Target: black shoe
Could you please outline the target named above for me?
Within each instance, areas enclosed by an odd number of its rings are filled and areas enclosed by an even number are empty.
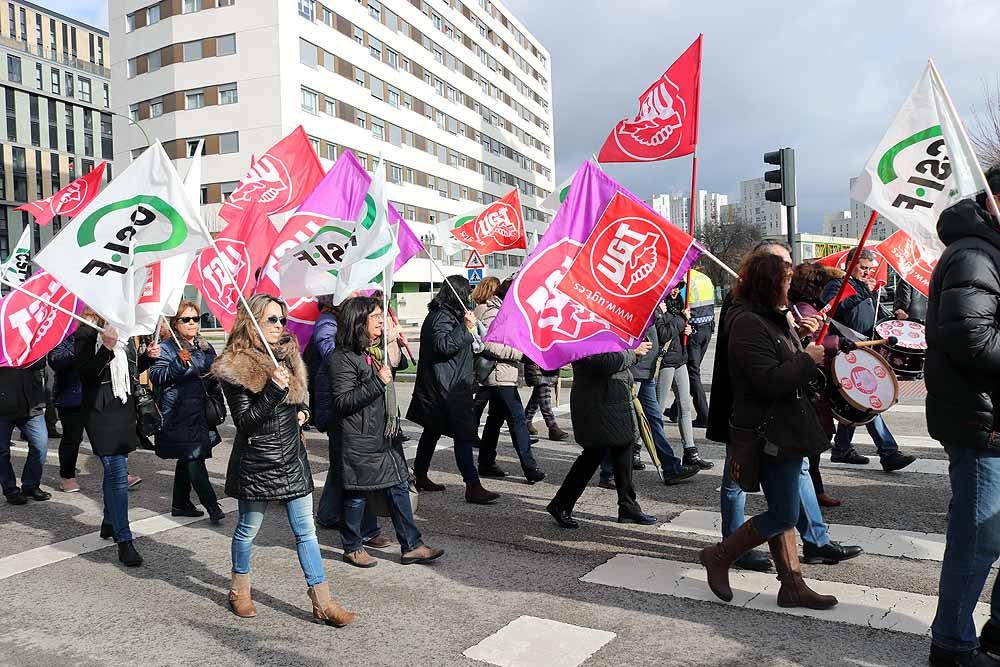
[[[987,653],[979,649],[975,649],[968,651],[950,651],[932,644],[928,663],[933,667],[1000,667],[1000,660],[994,658]]]
[[[225,514],[220,506],[217,503],[214,508],[209,509],[209,513],[208,511],[210,521],[213,525],[217,525],[221,524],[225,516]]]
[[[692,423],[692,427],[704,429],[708,427],[707,421],[703,419],[695,419]]]
[[[485,466],[480,466],[478,470],[480,477],[497,478],[504,478],[508,474],[495,463]]]
[[[51,499],[51,493],[42,490],[38,487],[28,488],[30,487],[22,487],[21,494],[26,497],[36,501],[45,501]]]
[[[598,485],[601,488],[611,490],[616,490],[617,488],[615,481],[612,479],[607,480],[599,480]]]
[[[173,507],[170,514],[175,517],[201,517],[205,515],[204,511],[198,509],[192,505],[192,506],[185,508],[179,508]]]
[[[869,458],[858,453],[855,449],[852,448],[843,454],[837,454],[835,453],[831,455],[831,463],[841,463],[859,465],[863,465],[869,463]]]
[[[619,513],[618,518],[618,523],[629,523],[643,525],[652,525],[656,523],[657,517],[641,512],[634,514],[625,514]]]
[[[128,567],[136,567],[142,565],[143,561],[142,557],[136,550],[134,546],[133,541],[129,540],[124,542],[118,543],[118,558],[121,563]]]
[[[916,461],[916,457],[911,455],[906,455],[898,451],[890,455],[881,459],[881,463],[882,467],[885,472],[891,472],[901,470]]]
[[[546,476],[544,472],[539,468],[535,468],[524,471],[525,477],[529,484],[533,484],[537,482],[544,480]]]
[[[803,557],[801,562],[809,564],[813,564],[834,565],[842,561],[851,559],[860,555],[863,551],[862,547],[854,546],[843,546],[837,542],[831,542],[823,546],[819,546],[803,540]]]
[[[531,444],[536,444],[539,442],[539,438],[533,436],[529,438],[530,445]]]
[[[317,517],[315,521],[316,526],[324,529],[333,530],[341,530],[341,521],[330,522],[320,521]]]
[[[765,554],[756,550],[750,550],[734,562],[734,566],[741,569],[759,572],[768,572],[772,567],[772,563],[769,557]]]
[[[105,540],[110,539],[114,536],[114,529],[112,524],[104,522],[102,522],[100,530],[100,538]]]
[[[980,638],[980,645],[981,649],[993,655],[1000,656],[1000,625],[994,624],[992,620],[988,620],[982,630]]]
[[[677,473],[672,476],[665,476],[663,481],[666,486],[674,485],[697,474],[701,469],[696,465],[682,465]]]
[[[697,448],[684,449],[683,462],[684,465],[695,465],[701,470],[713,469],[715,464],[702,458]]]
[[[27,503],[28,499],[19,491],[6,496],[6,500],[9,505],[23,505]]]
[[[570,529],[575,529],[579,527],[578,523],[572,516],[572,512],[558,507],[553,501],[548,504],[546,508],[548,512],[556,521],[560,527]]]
[[[638,458],[633,458],[632,465],[632,470],[636,471],[646,470],[646,465]]]

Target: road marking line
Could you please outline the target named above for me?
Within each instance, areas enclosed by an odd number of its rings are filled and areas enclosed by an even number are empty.
[[[946,535],[908,531],[900,531],[863,526],[828,524],[831,539],[846,544],[861,546],[869,554],[916,560],[943,561]],[[670,521],[660,526],[660,530],[702,535],[718,538],[721,530],[721,517],[720,513],[698,510],[686,510]]]
[[[729,576],[735,599],[728,606],[818,619],[826,621],[928,636],[936,609],[937,597],[902,591],[829,581],[805,579],[809,586],[819,593],[836,595],[840,603],[831,610],[820,611],[798,608],[782,608],[777,606],[776,597],[779,585],[773,575],[733,570]],[[708,588],[704,568],[693,564],[641,556],[619,554],[581,578],[583,582],[724,605]],[[989,618],[989,605],[979,602],[974,613],[978,627]]]
[[[576,667],[584,662],[616,637],[615,633],[568,624],[552,620],[530,616],[521,616],[464,652],[463,655],[471,659],[503,667]]]

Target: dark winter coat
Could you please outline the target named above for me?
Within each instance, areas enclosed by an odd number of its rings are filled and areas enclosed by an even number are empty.
[[[82,385],[77,367],[74,336],[70,335],[48,354],[48,363],[56,375],[53,390],[53,403],[58,408],[79,408],[82,401]]]
[[[559,369],[549,371],[543,369],[532,361],[526,358],[524,365],[524,372],[525,384],[530,387],[541,386],[554,386],[557,382],[559,375]]]
[[[161,429],[155,438],[155,452],[160,458],[191,460],[211,458],[211,449],[222,441],[215,427],[209,428],[205,411],[206,391],[221,398],[222,392],[218,381],[209,374],[217,355],[214,349],[208,342],[199,340],[199,345],[190,351],[190,366],[181,361],[176,341],[166,340],[160,345],[161,353],[159,358],[155,360],[149,372],[163,420]]]
[[[677,299],[666,298],[667,312],[662,315],[668,337],[661,341],[665,348],[662,353],[660,368],[678,368],[687,364],[687,354],[686,347],[683,343],[683,332],[687,322],[682,313],[684,306],[684,300],[678,295]]]
[[[912,320],[925,321],[927,314],[928,302],[928,298],[905,281],[899,280],[897,284],[894,299],[893,310],[902,310],[907,313],[908,319]]]
[[[638,359],[637,363],[629,369],[635,381],[642,381],[654,379],[657,368],[657,364],[665,343],[672,339],[675,323],[672,318],[668,321],[658,307],[654,312],[653,318],[645,333],[645,340],[652,344],[650,352]]]
[[[846,297],[842,300],[832,318],[866,337],[872,334],[876,321],[876,311],[875,296],[866,283],[856,278],[850,278],[850,284],[857,293]],[[829,282],[824,289],[822,296],[823,304],[829,304],[835,299],[842,283],[843,279],[836,279]]]
[[[585,448],[614,448],[633,444],[639,437],[638,423],[633,406],[632,377],[630,370],[637,362],[639,358],[633,350],[592,355],[573,362],[574,381],[570,398],[572,423],[576,442]]]
[[[823,430],[808,396],[808,385],[817,377],[817,367],[792,330],[784,312],[764,309],[749,304],[745,307],[733,307],[728,314],[728,358],[734,400],[732,422],[737,427],[753,429],[765,424],[767,441],[776,446],[778,458],[795,458],[817,454],[829,448],[829,438]]]
[[[313,422],[319,430],[326,431],[331,418],[330,404],[331,398],[329,368],[328,363],[330,355],[335,348],[335,341],[337,330],[337,318],[332,312],[322,312],[317,320],[312,335],[303,355],[303,359],[307,367],[310,399],[309,403],[313,414]]]
[[[712,379],[712,389],[706,434],[706,438],[716,442],[729,443],[729,426],[733,403],[733,395],[729,369],[728,346],[729,334],[727,322],[733,303],[732,292],[728,292],[723,300],[720,312]]]
[[[429,305],[429,313],[422,325],[420,335],[420,358],[412,397],[406,418],[437,434],[474,441],[478,434],[478,423],[475,416],[473,394],[476,386],[473,369],[473,336],[466,327],[463,320],[464,313],[456,312],[448,306],[432,301]]]
[[[387,419],[385,400],[386,386],[378,376],[371,358],[340,347],[332,353],[329,360],[332,391],[332,420],[329,432],[331,448],[341,453],[343,487],[349,490],[378,490],[398,485],[408,479],[408,468],[401,448],[385,435]]]
[[[125,403],[113,395],[110,367],[114,354],[102,345],[97,349],[98,332],[90,326],[80,326],[74,336],[77,368],[83,387],[81,404],[86,432],[94,454],[98,456],[126,455],[138,447],[138,439],[136,429],[136,405],[131,392]],[[139,374],[148,368],[150,361],[147,356],[138,354],[134,339],[129,339],[125,347],[129,368],[133,393],[138,383]]]
[[[25,368],[0,368],[0,419],[7,421],[18,421],[43,414],[45,410],[46,398],[44,383],[45,361],[43,359]]]
[[[236,434],[228,466],[225,490],[228,496],[247,501],[288,501],[311,494],[314,487],[304,442],[297,418],[298,412],[307,410],[307,373],[298,351],[294,337],[287,336],[272,348],[279,361],[290,371],[289,387],[281,389],[271,379],[274,366],[265,351],[254,349],[223,352],[212,366],[212,372],[220,380],[236,430]]]
[[[928,348],[925,367],[927,427],[932,437],[949,446],[1000,451],[998,439],[1000,400],[1000,234],[987,211],[971,200],[964,200],[945,210],[938,220],[938,234],[946,247],[932,276],[926,325]]]

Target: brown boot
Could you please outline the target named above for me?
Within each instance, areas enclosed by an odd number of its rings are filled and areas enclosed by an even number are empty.
[[[308,594],[312,602],[314,620],[318,623],[324,623],[338,628],[343,627],[353,622],[359,617],[357,613],[346,611],[342,606],[331,599],[329,589],[329,584],[325,582],[308,588]]]
[[[244,618],[251,618],[257,616],[257,611],[251,597],[251,586],[249,574],[240,574],[234,572],[232,575],[232,582],[228,597],[229,604],[233,612],[238,616]]]
[[[427,492],[436,492],[445,490],[445,486],[443,485],[432,482],[426,475],[422,476],[415,476],[414,483],[417,490]]]
[[[480,484],[467,484],[465,495],[466,502],[474,504],[490,504],[496,501],[501,496],[497,493],[488,491]]]
[[[568,433],[557,426],[553,428],[549,429],[548,439],[552,441],[559,442],[569,440],[570,437]]]
[[[414,549],[401,555],[401,564],[406,565],[413,564],[428,563],[441,557],[444,553],[444,549],[428,547],[424,544]]]
[[[838,603],[837,597],[818,594],[807,586],[802,576],[794,530],[789,530],[767,541],[775,563],[777,578],[781,583],[777,598],[779,607],[802,607],[817,610],[830,609]]]
[[[764,543],[766,539],[759,533],[750,518],[740,528],[715,546],[702,549],[699,555],[699,559],[707,571],[707,578],[709,586],[714,594],[724,601],[729,602],[734,597],[728,579],[729,570],[733,563],[749,550]]]
[[[528,428],[529,434],[533,436],[538,435],[538,431],[537,427],[535,427],[533,423],[529,422],[528,424]]]

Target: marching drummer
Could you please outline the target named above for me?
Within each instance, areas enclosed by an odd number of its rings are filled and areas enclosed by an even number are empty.
[[[870,249],[861,249],[859,260],[849,280],[850,291],[846,293],[835,312],[831,314],[834,320],[866,336],[872,335],[876,321],[876,308],[875,293],[878,262],[876,254]],[[881,416],[877,417],[865,425],[876,446],[883,470],[889,472],[900,470],[912,464],[917,458],[899,451],[898,445]],[[858,453],[852,444],[855,427],[841,423],[837,427],[831,457],[831,462],[863,465],[869,463],[869,458]],[[835,299],[840,289],[842,280],[838,279],[830,282],[823,291],[823,301],[829,304]],[[847,261],[849,265],[857,248],[848,252]]]

